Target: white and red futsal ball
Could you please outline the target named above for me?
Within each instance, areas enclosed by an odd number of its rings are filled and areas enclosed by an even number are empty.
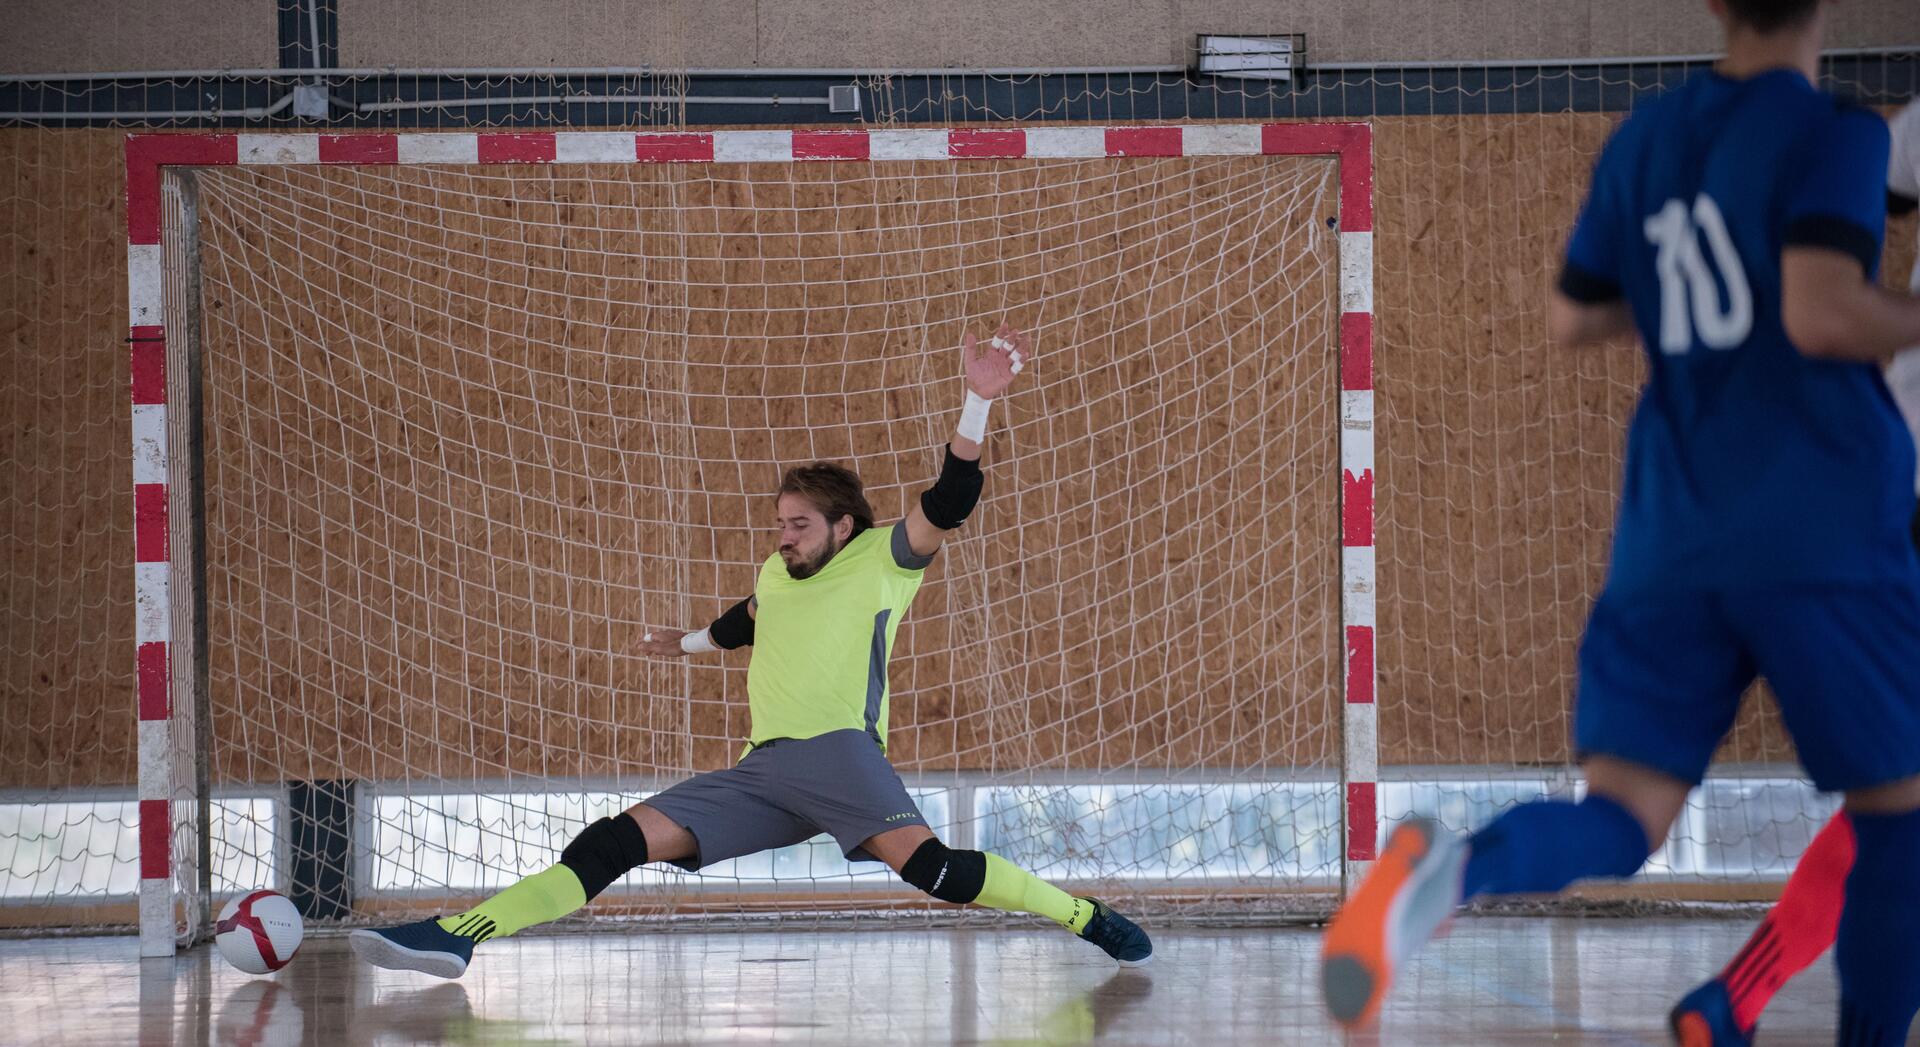
[[[279,970],[292,960],[302,941],[304,930],[302,918],[290,900],[274,891],[258,890],[230,901],[222,910],[215,926],[215,943],[225,959],[239,969],[251,974],[266,974]]]

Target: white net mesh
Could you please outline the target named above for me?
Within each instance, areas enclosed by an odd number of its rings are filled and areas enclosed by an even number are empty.
[[[137,808],[131,791],[136,750],[129,650],[133,625],[128,577],[133,517],[127,474],[124,276],[120,269],[125,233],[111,222],[125,183],[103,143],[84,132],[0,135],[0,324],[6,348],[0,350],[0,701],[8,712],[0,737],[0,918],[9,924],[134,923],[132,897],[139,878]]]
[[[1264,695],[1333,687],[1333,591],[1257,589],[1261,568],[1213,564],[1298,527],[1291,517],[1209,531],[1195,503],[1136,511],[1163,475],[1185,490],[1255,491],[1254,468],[1223,466],[1200,446],[1333,459],[1314,411],[1332,403],[1330,353],[1275,318],[1323,308],[1275,304],[1295,275],[1229,273],[1207,247],[1175,255],[1143,194],[1160,192],[1167,230],[1248,189],[1234,162],[1170,161],[1161,169],[1028,163],[977,167],[656,172],[643,200],[627,173],[439,170],[431,184],[374,173],[273,173],[228,194],[228,222],[258,246],[228,245],[227,309],[245,306],[245,380],[229,389],[259,446],[227,461],[229,540],[257,545],[259,568],[214,567],[228,611],[221,752],[210,780],[213,889],[288,883],[339,835],[296,843],[290,782],[361,781],[350,858],[332,863],[367,898],[456,896],[543,860],[588,814],[728,757],[744,726],[738,658],[685,675],[628,658],[618,639],[635,623],[695,624],[741,593],[764,542],[749,530],[775,465],[817,454],[852,457],[892,513],[926,480],[958,394],[938,353],[963,321],[1006,315],[1041,327],[1049,357],[997,422],[989,505],[920,596],[896,670],[895,752],[939,819],[1059,877],[1230,870],[1197,893],[1226,899],[1272,865],[1308,882],[1336,858],[1333,798],[1306,801],[1272,783],[1296,776],[1318,790],[1334,777],[1330,723],[1198,699],[1158,680]],[[1181,73],[862,76],[864,123],[1365,119],[1376,135],[1381,815],[1425,809],[1466,830],[1522,797],[1566,789],[1572,653],[1606,555],[1625,409],[1639,376],[1632,355],[1566,357],[1546,347],[1540,295],[1600,140],[1630,102],[1699,68],[1697,61],[1336,67],[1319,61],[1569,54],[1528,26],[1475,27],[1473,52],[1366,23],[1367,50],[1332,54],[1330,25],[1295,83],[1193,81]],[[0,740],[0,924],[129,925],[139,876],[126,392],[123,135],[13,128],[0,142],[0,484],[0,689],[12,710]],[[334,76],[329,128],[560,128],[828,120],[827,81],[688,79],[661,55],[663,73]],[[1827,809],[1803,784],[1778,726],[1750,711],[1662,860],[1668,882],[1714,892],[1779,878]],[[207,76],[4,85],[25,123],[261,130],[310,128],[282,104],[302,77]],[[835,899],[859,896],[825,848],[726,873],[739,891],[676,880],[621,904],[758,904],[803,881]],[[1309,379],[1248,369],[1242,350],[1195,336],[1196,371],[1179,371],[1163,351],[1199,321],[1145,307],[1210,295],[1221,332],[1264,323],[1269,343],[1330,366]],[[1920,66],[1910,48],[1830,57],[1826,83],[1884,108],[1913,96]],[[1196,602],[1230,595],[1300,612],[1276,624],[1175,614],[1164,643],[1119,620],[1158,588]],[[1712,46],[1629,14],[1595,54],[1654,54]],[[1323,385],[1217,440],[1195,428],[1241,417],[1265,380]],[[1330,500],[1309,512],[1297,499],[1284,511],[1324,522],[1281,575],[1305,585],[1335,540]],[[403,541],[383,520],[413,513],[420,538],[381,575],[352,550]],[[1160,825],[1126,854],[1066,831],[1065,806],[1075,826]],[[354,454],[403,445],[434,488],[388,478]],[[1913,256],[1911,222],[1893,225],[1886,271],[1904,275]],[[332,625],[341,599],[393,609],[350,630]],[[863,335],[795,347],[800,319]],[[798,246],[832,232],[839,276]],[[1193,433],[1145,458],[1152,425]],[[341,807],[328,785],[303,793],[307,814]],[[1449,33],[1473,25],[1444,12],[1420,15]],[[195,853],[185,811],[173,857]],[[1205,177],[1167,188],[1178,163]],[[761,97],[747,105],[673,94]]]
[[[934,568],[898,636],[890,752],[937,830],[1061,880],[1091,883],[1147,906],[1284,907],[1330,886],[1338,867],[1335,258],[1333,161],[1250,157],[1205,159],[489,168],[250,168],[201,174],[212,789],[236,795],[348,796],[358,816],[340,851],[299,823],[269,827],[282,878],[349,881],[355,914],[448,903],[544,867],[585,823],[688,774],[729,764],[746,734],[744,653],[693,665],[644,661],[632,649],[645,624],[696,627],[753,588],[781,467],[821,458],[852,463],[882,518],[896,518],[931,477],[958,410],[957,337],[1003,317],[1033,332],[1038,359],[995,412],[985,503]],[[807,910],[913,900],[879,865],[850,868],[822,842],[685,875],[650,871],[599,908],[710,913],[804,899]]]

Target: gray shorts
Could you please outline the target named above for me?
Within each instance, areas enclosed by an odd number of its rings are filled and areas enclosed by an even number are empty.
[[[697,845],[695,856],[671,863],[691,871],[729,859],[804,842],[823,831],[832,836],[849,861],[877,861],[859,845],[877,834],[906,826],[928,824],[873,738],[859,729],[845,729],[806,739],[777,739],[752,750],[734,767],[694,776],[642,802],[691,832]]]

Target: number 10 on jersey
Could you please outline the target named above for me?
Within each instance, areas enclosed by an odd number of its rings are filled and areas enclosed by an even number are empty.
[[[1701,344],[1715,350],[1733,349],[1744,342],[1752,327],[1753,307],[1751,290],[1738,253],[1731,240],[1722,213],[1712,197],[1703,193],[1696,196],[1690,209],[1680,198],[1669,199],[1658,212],[1644,219],[1645,238],[1656,248],[1655,268],[1661,286],[1659,344],[1665,354],[1680,354],[1689,351],[1696,336]],[[1711,266],[1699,243],[1703,236],[1712,255]],[[1723,305],[1719,284],[1723,283],[1726,291]]]

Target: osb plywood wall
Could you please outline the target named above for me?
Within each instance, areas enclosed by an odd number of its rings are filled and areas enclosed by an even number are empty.
[[[1625,419],[1641,372],[1635,353],[1566,353],[1545,344],[1542,306],[1596,149],[1614,122],[1606,114],[1382,122],[1378,128],[1376,259],[1383,363],[1380,368],[1380,687],[1400,699],[1381,703],[1382,760],[1391,763],[1526,762],[1564,758],[1574,650],[1587,606],[1604,573]]]
[[[990,500],[922,589],[895,662],[894,756],[924,768],[1328,765],[1337,749],[1331,332],[1327,165],[1278,176],[1248,160],[911,170],[875,179],[841,165],[711,172],[608,169],[566,183],[516,172],[229,172],[203,182],[209,239],[209,497],[222,776],[668,773],[723,764],[745,728],[743,657],[696,669],[642,662],[624,645],[640,624],[695,624],[750,587],[777,462],[850,457],[868,479],[881,517],[897,515],[931,474],[956,401],[947,344],[960,321],[1008,313],[1040,329],[1046,358],[996,416]],[[1624,415],[1639,375],[1634,354],[1554,354],[1543,345],[1540,299],[1607,117],[1557,115],[1376,121],[1381,740],[1384,763],[1556,762],[1565,758],[1573,645],[1604,564]],[[8,262],[0,287],[5,462],[0,784],[38,788],[131,781],[133,724],[119,135],[107,132],[14,132],[0,137]],[[1730,757],[1786,759],[1777,731],[1750,716],[1736,732]],[[1911,224],[1898,232],[1888,268],[1911,264]]]
[[[1556,352],[1545,347],[1542,303],[1611,115],[1557,115],[1376,121],[1378,314],[1384,345],[1379,373],[1381,761],[1386,764],[1555,762],[1569,757],[1573,661],[1591,597],[1604,577],[1627,417],[1643,373],[1640,355],[1629,351]],[[1763,692],[1751,693],[1720,757],[1724,760],[1792,762],[1794,755]],[[1903,283],[1914,259],[1914,222],[1893,224],[1882,276]]]
[[[0,786],[62,787],[133,782],[134,772],[132,550],[123,191],[118,135],[93,132],[0,132],[0,705],[7,726],[0,730]]]

